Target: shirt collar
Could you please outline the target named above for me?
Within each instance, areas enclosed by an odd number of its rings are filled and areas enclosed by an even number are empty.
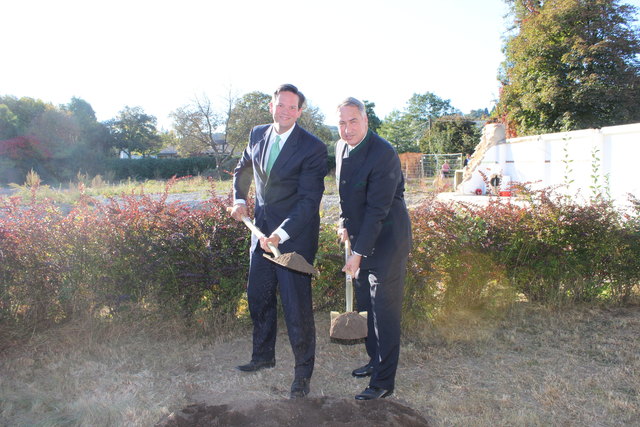
[[[277,134],[274,127],[272,127],[272,130],[270,138],[270,142],[275,141],[276,135],[280,136],[280,145],[284,144],[295,128],[297,124],[293,123],[295,124],[287,131],[281,134]]]
[[[352,147],[347,144],[347,150],[349,154],[351,154],[359,149],[363,146],[365,145],[369,138],[371,130],[367,130],[367,133],[366,133],[364,138],[359,143]]]

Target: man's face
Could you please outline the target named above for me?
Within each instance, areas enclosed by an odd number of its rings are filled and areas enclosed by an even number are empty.
[[[298,108],[299,96],[291,92],[284,91],[277,95],[274,101],[269,103],[269,110],[273,117],[277,133],[283,133],[289,130],[295,123],[302,113],[302,109]]]
[[[342,106],[338,112],[339,124],[339,132],[341,139],[351,146],[355,146],[363,140],[368,130],[368,121],[367,117],[361,114],[357,107],[353,106]]]

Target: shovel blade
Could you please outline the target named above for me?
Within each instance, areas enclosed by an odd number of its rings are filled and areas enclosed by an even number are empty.
[[[367,337],[367,318],[356,312],[349,312],[337,315],[332,312],[331,317],[330,338],[341,340],[357,340]]]
[[[284,253],[279,256],[275,257],[270,256],[265,253],[263,256],[273,262],[279,265],[283,266],[292,270],[311,275],[316,276],[318,275],[318,271],[311,265],[307,262],[305,258],[295,252],[289,253]]]

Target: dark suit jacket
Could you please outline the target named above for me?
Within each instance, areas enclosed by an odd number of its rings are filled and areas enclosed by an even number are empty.
[[[319,207],[324,189],[324,178],[327,173],[327,148],[323,142],[296,124],[278,157],[268,177],[265,170],[265,161],[270,133],[274,131],[271,125],[258,125],[251,131],[249,143],[237,165],[234,172],[234,199],[247,199],[252,176],[255,182],[255,225],[268,236],[280,226],[289,234],[290,238],[278,247],[281,252],[286,253],[294,251],[303,256],[308,262],[312,263],[317,250],[320,219],[319,214]],[[257,244],[257,239],[253,235],[252,242],[252,252]]]
[[[362,145],[347,158],[343,159],[340,167],[339,188],[342,224],[347,229],[351,242],[353,251],[365,256],[361,262],[361,269],[377,268],[384,274],[401,259],[407,257],[411,246],[411,225],[404,199],[404,180],[398,155],[389,142],[370,131]],[[344,142],[340,141],[336,148],[337,163],[343,152]]]

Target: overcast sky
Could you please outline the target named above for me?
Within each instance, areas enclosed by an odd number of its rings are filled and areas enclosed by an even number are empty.
[[[74,95],[90,103],[101,121],[115,117],[125,106],[142,107],[146,113],[156,116],[161,127],[170,128],[169,112],[204,94],[220,107],[230,88],[237,96],[255,90],[270,94],[281,83],[294,83],[327,118],[327,124],[334,124],[334,107],[348,95],[375,102],[377,115],[382,119],[394,109],[402,110],[413,93],[433,92],[465,113],[473,109],[492,107],[498,95],[497,73],[503,57],[501,50],[506,27],[504,0],[325,0],[321,1],[207,0],[112,0],[107,2],[92,0],[5,0],[0,6],[3,35],[0,71],[0,94],[38,98],[56,104],[67,104]],[[629,4],[640,6],[640,0],[627,0]]]

